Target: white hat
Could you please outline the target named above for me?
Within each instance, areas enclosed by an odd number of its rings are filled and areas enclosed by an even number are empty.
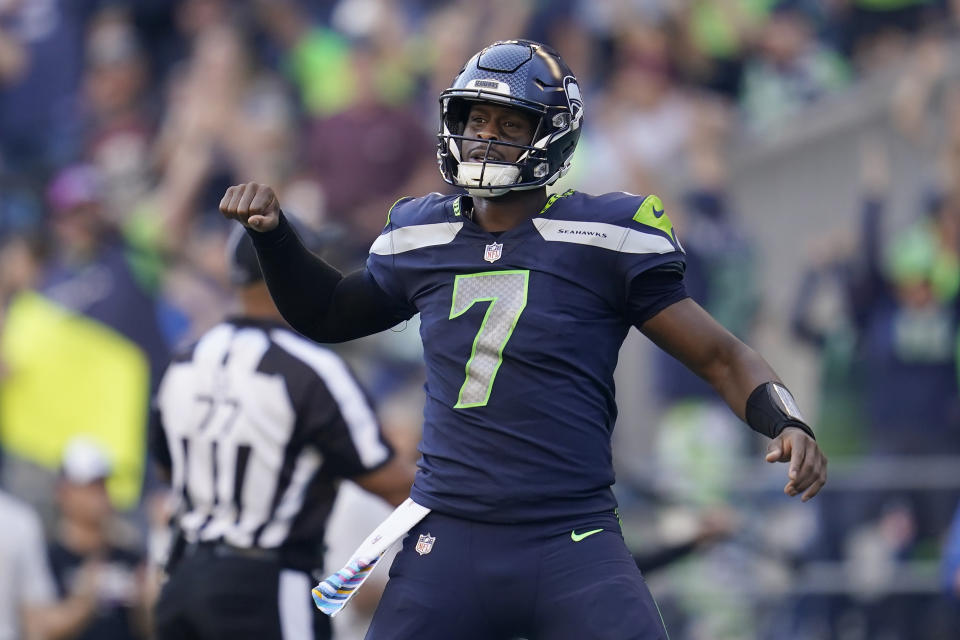
[[[81,437],[71,439],[64,449],[61,465],[61,474],[64,479],[74,484],[87,484],[108,478],[111,474],[111,466],[107,456],[101,447],[92,440]]]

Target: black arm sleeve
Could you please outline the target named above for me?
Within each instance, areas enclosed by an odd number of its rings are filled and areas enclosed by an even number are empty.
[[[341,342],[383,331],[413,316],[411,311],[397,306],[364,268],[345,276],[305,248],[292,227],[281,213],[280,225],[269,232],[248,231],[253,240],[264,277],[272,297],[283,317],[298,332],[318,342]]]

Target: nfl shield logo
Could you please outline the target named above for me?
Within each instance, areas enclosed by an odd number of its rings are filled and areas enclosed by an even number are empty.
[[[493,263],[501,257],[503,247],[503,243],[493,243],[485,246],[484,260]]]
[[[428,533],[424,535],[420,535],[417,543],[415,549],[421,556],[430,553],[436,538]]]

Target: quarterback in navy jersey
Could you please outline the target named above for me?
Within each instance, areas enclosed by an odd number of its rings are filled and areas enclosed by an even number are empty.
[[[288,323],[319,342],[344,341],[385,330],[419,313],[427,375],[422,454],[411,498],[432,512],[412,529],[391,569],[391,578],[367,637],[374,639],[654,639],[667,638],[657,608],[624,543],[615,514],[611,436],[616,417],[613,376],[621,343],[632,325],[708,381],[737,415],[771,439],[765,459],[789,463],[785,493],[808,500],[826,481],[826,460],[788,390],[757,353],[724,329],[686,295],[683,283],[684,253],[659,197],[619,193],[593,196],[573,191],[548,196],[546,188],[565,173],[582,128],[583,104],[576,78],[556,52],[533,41],[497,42],[473,56],[442,96],[437,158],[444,179],[467,193],[401,199],[390,209],[382,234],[373,242],[366,268],[345,276],[305,250],[282,213],[273,189],[253,182],[228,188],[220,207],[225,216],[242,221],[253,238],[269,288]]]
[[[665,307],[686,297],[679,283],[684,259],[657,197],[641,198],[623,193],[594,197],[574,191],[550,198],[529,224],[492,234],[467,216],[468,197],[434,195],[401,201],[393,207],[388,225],[371,250],[367,271],[403,317],[419,312],[427,372],[422,471],[412,494],[413,500],[444,513],[491,522],[541,521],[615,509],[611,488],[613,475],[610,440],[616,417],[613,374],[620,348],[631,325],[640,325]],[[656,277],[639,279],[636,287],[630,285],[640,274],[657,270]]]

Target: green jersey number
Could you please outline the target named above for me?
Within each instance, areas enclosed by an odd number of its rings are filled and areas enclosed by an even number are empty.
[[[449,319],[453,319],[463,314],[476,303],[485,301],[489,304],[473,343],[471,354],[466,364],[466,378],[460,390],[457,403],[453,408],[467,408],[485,406],[489,399],[493,383],[502,361],[502,353],[526,305],[529,275],[528,270],[512,270],[460,275],[456,276]]]

